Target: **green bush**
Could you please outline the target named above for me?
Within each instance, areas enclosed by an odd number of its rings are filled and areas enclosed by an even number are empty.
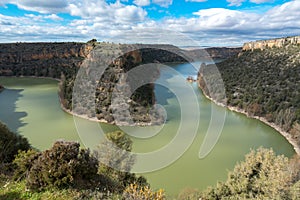
[[[24,151],[20,151],[13,162],[16,166],[16,168],[14,172],[14,180],[20,180],[25,178],[32,166],[34,161],[42,154],[36,150],[30,149],[32,150]]]
[[[31,189],[37,189],[39,190],[48,187],[54,187],[61,188],[74,187],[80,185],[85,185],[88,183],[90,184],[91,180],[97,176],[97,170],[98,166],[97,161],[94,157],[90,156],[89,150],[80,150],[79,147],[80,147],[79,143],[71,142],[59,141],[54,143],[53,147],[49,150],[44,151],[33,163],[28,172],[26,179],[27,186]]]
[[[0,162],[3,163],[10,163],[13,161],[19,150],[25,151],[29,149],[30,149],[30,144],[29,144],[27,139],[20,135],[18,135],[12,132],[8,129],[6,125],[5,125],[0,122]]]
[[[281,156],[276,156],[274,151],[261,148],[256,151],[252,151],[246,155],[245,161],[237,164],[232,172],[229,172],[227,181],[224,183],[220,183],[214,188],[210,188],[203,192],[202,197],[204,199],[289,199],[289,194],[292,183],[292,177],[288,158]],[[297,191],[293,190],[295,194]]]

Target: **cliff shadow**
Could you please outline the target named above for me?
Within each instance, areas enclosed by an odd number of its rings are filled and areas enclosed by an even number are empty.
[[[22,121],[22,118],[26,117],[28,113],[24,112],[21,112],[17,111],[17,106],[16,104],[19,99],[24,95],[20,94],[22,93],[23,89],[4,89],[0,94],[0,120],[8,126],[10,130],[16,133],[17,133],[19,128],[26,125],[27,124]]]
[[[156,103],[159,104],[165,108],[167,113],[167,117],[166,122],[168,122],[174,119],[176,119],[181,115],[180,110],[180,106],[175,94],[170,91],[170,89],[164,86],[157,84],[155,84],[155,90],[154,88],[155,94]],[[171,103],[170,101],[171,99]]]

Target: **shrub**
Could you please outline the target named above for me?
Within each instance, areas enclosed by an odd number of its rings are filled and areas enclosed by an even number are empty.
[[[71,142],[57,141],[50,150],[45,151],[36,159],[34,161],[31,167],[28,171],[28,174],[26,180],[27,186],[31,189],[42,189],[46,187],[52,186],[60,188],[73,187],[80,185],[84,185],[91,182],[92,178],[97,177],[97,160],[90,155],[89,150],[79,150],[79,143]]]
[[[3,163],[10,163],[13,161],[19,150],[25,151],[29,149],[30,149],[30,144],[29,144],[27,139],[20,135],[18,135],[12,132],[8,129],[6,125],[5,125],[0,122],[0,162]]]
[[[300,199],[300,180],[297,182],[292,186],[290,191],[291,197],[292,200],[296,200]]]
[[[191,188],[186,188],[182,190],[179,194],[177,198],[179,200],[192,200],[199,199],[200,195],[200,193],[197,189]]]
[[[34,161],[41,155],[41,153],[35,150],[31,149],[32,150],[24,151],[20,151],[13,162],[16,166],[16,168],[14,172],[14,179],[16,180],[20,180],[25,178],[32,166]]]
[[[289,197],[289,191],[292,184],[292,177],[289,168],[289,162],[288,158],[281,156],[276,156],[274,151],[261,148],[256,151],[252,151],[246,155],[245,161],[237,164],[232,172],[229,172],[227,181],[224,183],[219,183],[216,188],[211,188],[206,191],[202,194],[203,199],[222,199],[226,198],[237,199],[285,199]]]
[[[157,191],[153,191],[147,186],[140,186],[136,184],[131,184],[124,190],[123,195],[123,199],[130,200],[165,200],[166,198],[164,190],[161,189]]]

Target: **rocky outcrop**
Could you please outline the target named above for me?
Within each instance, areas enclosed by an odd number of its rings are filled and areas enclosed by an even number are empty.
[[[84,43],[12,43],[8,44],[0,44],[0,76],[40,76],[56,78],[60,78],[61,72],[70,71],[75,67],[79,67],[83,59],[85,59],[91,51],[94,48],[92,44]]]
[[[269,48],[276,48],[274,47],[280,48],[289,45],[300,45],[300,36],[295,36],[293,37],[288,37],[275,39],[267,40],[263,40],[252,42],[245,43],[243,46],[243,51],[246,51],[258,49],[263,50]]]

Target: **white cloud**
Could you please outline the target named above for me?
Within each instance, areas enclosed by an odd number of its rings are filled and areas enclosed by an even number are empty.
[[[172,6],[173,0],[152,0],[153,3],[156,4],[160,5],[162,7],[166,7],[166,8],[170,6],[171,4]]]
[[[109,4],[102,0],[84,0],[81,2],[77,1],[69,5],[70,14],[74,16],[78,16],[84,19],[89,19],[93,20],[102,21],[103,23],[110,22],[111,24],[124,22],[133,23],[139,22],[144,20],[147,16],[147,12],[143,9],[134,5],[124,5],[118,1],[112,4]]]
[[[206,2],[208,0],[184,0],[187,2]]]
[[[0,6],[5,6],[7,4],[11,4],[9,3],[16,4],[18,0],[0,0]]]
[[[229,4],[229,6],[241,6],[242,4],[243,3],[247,1],[247,0],[226,0]],[[251,2],[256,4],[260,4],[269,2],[273,2],[275,0],[249,0]],[[199,1],[197,0],[185,0],[188,1]],[[198,0],[200,1],[202,0]]]
[[[289,27],[297,29],[299,29],[300,25],[300,15],[299,17],[300,9],[300,2],[299,0],[295,0],[295,1],[288,2],[280,6],[275,7],[271,9],[262,17],[261,21],[265,23],[267,27],[272,28],[272,27],[276,27],[280,28],[280,27],[284,28]]]
[[[150,5],[150,0],[134,0],[133,3],[138,6],[146,6]]]
[[[39,15],[29,14],[25,14],[25,17],[30,18],[34,21],[38,22],[39,20],[40,22],[43,21],[43,16]]]
[[[129,22],[140,21],[144,20],[147,14],[147,12],[142,9],[135,6],[127,6],[120,8],[115,11],[115,17],[117,20],[118,21],[125,21]]]
[[[0,42],[8,42],[8,37],[10,42],[14,42],[25,41],[29,42],[34,41],[72,41],[80,39],[85,39],[85,35],[83,35],[80,31],[73,28],[69,26],[65,26],[57,24],[50,24],[41,20],[32,20],[35,19],[40,19],[43,17],[40,15],[29,15],[22,17],[16,17],[1,15],[0,13],[0,22],[10,22],[9,24],[5,23],[0,23]]]
[[[229,6],[241,6],[243,2],[247,1],[245,0],[226,0],[229,4],[230,2]]]
[[[188,18],[184,17],[178,18],[165,18],[158,21],[147,18],[147,13],[143,8],[133,5],[124,4],[119,1],[112,3],[108,3],[103,0],[67,0],[71,2],[67,8],[62,8],[73,15],[81,18],[70,21],[68,25],[57,23],[51,23],[45,19],[60,20],[60,17],[53,13],[36,15],[30,14],[23,17],[15,17],[0,15],[0,41],[7,42],[8,37],[11,42],[17,41],[87,41],[92,38],[96,38],[99,40],[107,40],[124,43],[132,42],[147,43],[170,43],[177,44],[186,42],[183,36],[192,38],[201,45],[240,45],[244,42],[251,40],[261,39],[291,35],[300,35],[300,0],[288,2],[270,9],[266,12],[258,14],[252,11],[226,9],[222,8],[204,9],[195,12],[193,17]],[[48,5],[48,10],[51,10]]]
[[[40,22],[45,22],[45,19],[49,19],[55,21],[61,21],[64,19],[60,17],[55,14],[47,15],[39,15],[29,14],[25,14],[25,17],[32,19],[33,21]]]
[[[5,0],[0,0],[0,6],[3,6],[7,4],[7,1]]]
[[[53,13],[64,12],[68,4],[67,0],[26,0],[19,0],[15,1],[10,1],[16,3],[17,6],[22,9],[39,12],[40,13]]]
[[[253,22],[254,22],[259,19],[259,15],[253,13],[249,13],[221,8],[211,8],[213,9],[209,9],[201,10],[192,14],[197,15],[199,16],[198,23],[197,21],[198,25],[199,26],[203,29],[210,30],[217,30],[224,29],[224,32],[225,31],[248,28],[249,29],[253,27],[252,21]]]
[[[269,2],[273,2],[275,0],[250,0],[250,2],[258,4]]]
[[[61,21],[64,19],[55,14],[52,14],[50,15],[45,16],[46,19],[50,19],[54,21]]]

